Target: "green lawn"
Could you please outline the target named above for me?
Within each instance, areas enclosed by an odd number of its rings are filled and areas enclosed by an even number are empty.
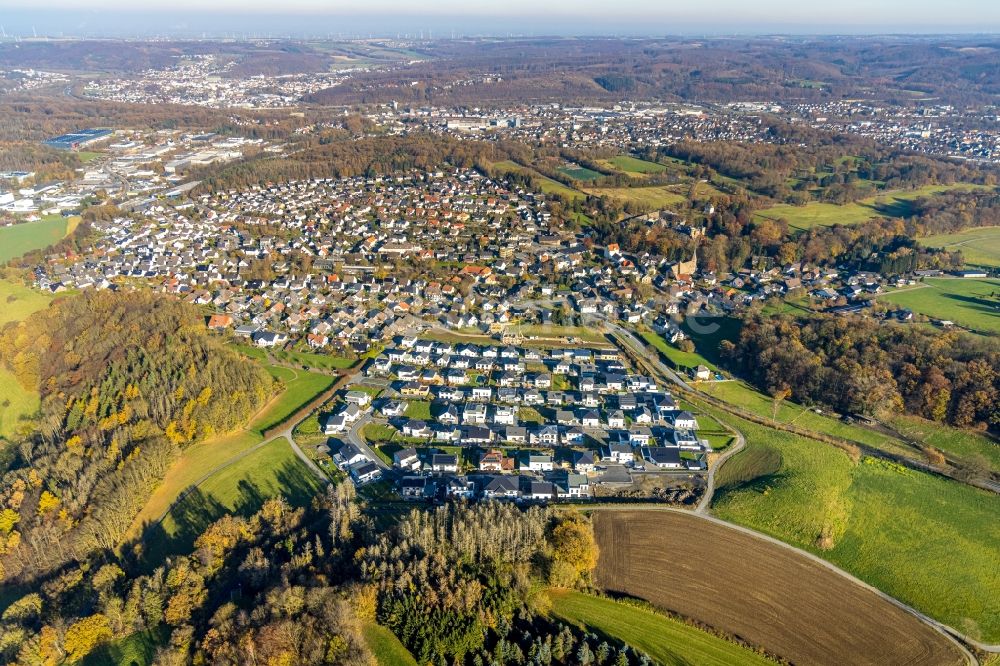
[[[561,620],[618,639],[647,654],[658,664],[671,665],[684,665],[725,666],[732,665],[773,664],[768,659],[736,644],[696,628],[643,608],[605,598],[568,590],[553,590],[548,593],[552,601],[552,615]]]
[[[60,215],[49,215],[36,222],[27,222],[7,227],[0,227],[0,263],[4,263],[30,251],[47,247],[59,241],[66,236],[70,228],[70,220]]]
[[[418,666],[413,656],[399,640],[391,630],[375,623],[366,623],[362,630],[365,641],[375,657],[378,666]]]
[[[607,339],[601,331],[586,327],[531,324],[512,326],[511,331],[527,337],[557,338],[564,338],[573,337],[596,343],[604,343],[604,347],[608,345]]]
[[[893,303],[938,320],[948,320],[975,332],[1000,334],[1000,280],[951,278],[926,278],[921,286],[894,291],[878,296],[880,300]]]
[[[36,311],[46,308],[52,300],[52,295],[6,280],[0,279],[0,327],[11,321],[20,321]],[[0,230],[0,247],[2,247],[2,230]],[[0,249],[0,254],[5,250]]]
[[[431,405],[430,401],[408,401],[405,416],[409,418],[427,421],[431,420]]]
[[[967,229],[954,234],[942,234],[929,236],[919,239],[920,244],[929,247],[942,248],[951,251],[961,251],[967,265],[986,267],[1000,267],[1000,226]]]
[[[695,352],[685,352],[670,344],[654,331],[645,331],[640,333],[641,337],[649,344],[662,353],[673,367],[681,371],[701,365],[708,366],[713,372],[718,369],[703,356]]]
[[[844,205],[840,205],[822,202],[814,202],[801,206],[782,204],[755,213],[755,219],[785,219],[791,228],[804,230],[817,226],[831,226],[835,224],[857,224],[876,217],[904,217],[912,215],[914,201],[920,198],[955,189],[984,189],[984,186],[965,184],[953,185],[930,185],[912,190],[891,191]]]
[[[279,366],[265,366],[270,374],[284,383],[285,390],[255,418],[250,427],[258,431],[263,432],[281,423],[333,384],[335,379],[328,375],[308,372],[303,370],[296,370]]]
[[[366,424],[362,429],[361,434],[366,441],[373,442],[386,442],[392,440],[397,433],[395,429],[390,426],[374,422]]]
[[[189,552],[195,538],[212,522],[228,512],[247,516],[257,511],[267,499],[282,495],[294,506],[306,505],[321,487],[321,483],[295,454],[284,438],[273,441],[220,470],[199,484],[196,489],[170,510],[158,529],[153,529],[147,534],[145,542],[147,563],[154,565],[170,554]]]
[[[726,483],[713,500],[713,512],[723,519],[752,528],[822,556],[883,591],[960,630],[990,643],[1000,639],[1000,549],[999,496],[956,482],[867,458],[855,465],[844,452],[826,444],[767,428],[726,414],[725,420],[744,432],[749,447],[724,465],[735,464],[734,472],[720,472],[720,483]],[[828,543],[819,540],[825,533]]]

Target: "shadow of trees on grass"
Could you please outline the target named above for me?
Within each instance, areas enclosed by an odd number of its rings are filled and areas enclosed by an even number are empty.
[[[128,545],[123,551],[135,553],[135,564],[141,571],[150,572],[162,563],[169,556],[191,553],[195,541],[211,523],[228,513],[247,517],[257,512],[267,500],[280,494],[293,506],[306,506],[321,487],[320,482],[304,466],[288,461],[274,472],[274,487],[262,487],[245,478],[237,482],[232,501],[225,503],[198,488],[191,489],[185,497],[170,510],[167,516],[171,520],[173,529],[170,533],[163,527],[167,520],[147,525],[138,541]]]

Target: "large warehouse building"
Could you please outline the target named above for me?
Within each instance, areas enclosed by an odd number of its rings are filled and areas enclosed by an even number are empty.
[[[64,134],[44,141],[44,144],[55,148],[67,150],[76,150],[87,145],[92,144],[104,139],[112,134],[112,129],[96,128],[92,128]]]

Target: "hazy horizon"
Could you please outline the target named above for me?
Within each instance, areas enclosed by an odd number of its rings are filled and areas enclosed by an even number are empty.
[[[825,6],[807,6],[787,0],[766,0],[750,5],[732,0],[721,0],[697,6],[639,0],[619,0],[611,11],[607,3],[593,0],[536,2],[510,0],[504,5],[443,0],[414,12],[413,4],[394,0],[368,0],[360,12],[349,6],[323,7],[309,0],[288,0],[280,13],[273,11],[274,4],[253,0],[242,3],[226,0],[207,5],[187,0],[146,2],[141,10],[121,0],[95,0],[82,10],[77,3],[60,0],[38,0],[31,9],[7,0],[0,0],[0,24],[8,36],[148,37],[159,36],[194,37],[242,36],[385,37],[423,37],[531,35],[585,36],[728,35],[780,34],[797,35],[936,34],[988,34],[1000,32],[1000,4],[966,0],[948,4],[918,0],[877,4],[852,0]]]

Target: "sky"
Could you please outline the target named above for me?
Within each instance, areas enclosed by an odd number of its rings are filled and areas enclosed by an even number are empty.
[[[813,34],[904,33],[1000,33],[1000,0],[837,0],[833,2],[808,2],[793,0],[424,0],[213,0],[0,0],[0,25],[8,35],[77,35],[84,36],[240,34],[359,36],[407,34],[446,37],[452,35],[584,35],[753,34],[766,33]]]

